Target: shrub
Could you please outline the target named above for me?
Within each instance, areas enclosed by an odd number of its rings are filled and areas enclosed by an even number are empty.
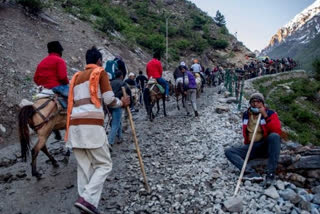
[[[17,3],[21,4],[27,11],[33,14],[37,14],[43,9],[45,5],[44,4],[41,0],[18,0]]]
[[[191,44],[191,42],[185,39],[180,39],[182,40],[177,41],[175,45],[178,49],[183,50],[190,48]]]
[[[226,35],[229,33],[227,28],[225,27],[227,26],[222,26],[219,31],[221,34]]]
[[[145,34],[141,34],[136,38],[137,43],[145,47],[146,48],[153,50],[158,50],[162,52],[164,52],[165,48],[165,38],[163,35],[157,34],[151,34],[147,35]]]
[[[319,58],[315,60],[314,60],[312,64],[314,72],[315,72],[315,79],[320,80],[320,59]]]
[[[228,41],[220,39],[216,40],[211,40],[213,39],[209,40],[209,42],[210,46],[211,46],[215,49],[223,49],[227,48],[229,44]]]

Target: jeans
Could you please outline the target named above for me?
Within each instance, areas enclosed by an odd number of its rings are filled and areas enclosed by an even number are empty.
[[[156,79],[159,84],[163,86],[164,86],[165,90],[165,95],[168,96],[169,94],[169,85],[167,81],[161,77]]]
[[[65,97],[68,97],[69,89],[69,85],[61,85],[57,86],[53,88],[52,89],[53,92],[61,95]]]
[[[250,155],[249,160],[251,159],[264,158],[268,158],[267,171],[267,173],[275,173],[280,153],[280,148],[281,140],[279,134],[275,133],[270,133],[265,141],[263,140],[256,142],[254,142]],[[241,170],[249,147],[249,144],[246,145],[238,147],[232,147],[225,150],[225,154],[228,160],[240,170]],[[254,169],[247,165],[245,172],[247,173],[254,172]]]
[[[119,139],[122,138],[122,121],[121,123],[122,115],[122,108],[113,108],[111,111],[112,115],[111,128],[110,135],[109,133],[108,140],[110,145],[113,145],[115,141],[115,137],[118,136]]]
[[[197,107],[196,98],[197,89],[188,89],[187,92],[186,101],[185,108],[188,114],[189,112],[189,102],[191,102],[193,110],[196,111],[197,111]]]

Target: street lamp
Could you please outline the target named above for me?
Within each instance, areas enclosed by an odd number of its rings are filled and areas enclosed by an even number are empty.
[[[168,22],[169,18],[174,14],[170,14],[167,18],[166,16],[166,69],[168,69]]]

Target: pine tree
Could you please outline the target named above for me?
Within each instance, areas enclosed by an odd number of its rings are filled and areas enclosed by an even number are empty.
[[[216,16],[214,18],[215,21],[218,26],[221,26],[219,27],[225,26],[226,23],[224,15],[223,16],[219,10],[216,12]]]

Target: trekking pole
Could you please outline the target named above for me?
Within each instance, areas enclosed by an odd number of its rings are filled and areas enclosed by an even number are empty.
[[[244,173],[249,157],[253,146],[254,141],[258,127],[260,123],[261,115],[261,113],[259,113],[258,118],[254,131],[249,147],[247,152],[245,160],[242,167],[241,171],[236,187],[234,194],[234,196],[236,196],[239,190],[240,186]]]
[[[136,134],[134,123],[132,117],[131,111],[130,110],[128,105],[126,108],[129,118],[129,120],[133,135],[134,139],[134,141],[138,157],[141,170],[141,171],[143,175],[145,186],[145,188],[149,194],[150,192],[150,188],[148,184],[146,175],[143,162],[140,151]],[[124,87],[122,87],[123,96],[126,97],[127,97],[127,95]]]
[[[238,109],[240,112],[242,99],[243,94],[244,84],[244,77],[240,77],[242,78],[241,83],[241,87],[240,96],[238,104]]]

